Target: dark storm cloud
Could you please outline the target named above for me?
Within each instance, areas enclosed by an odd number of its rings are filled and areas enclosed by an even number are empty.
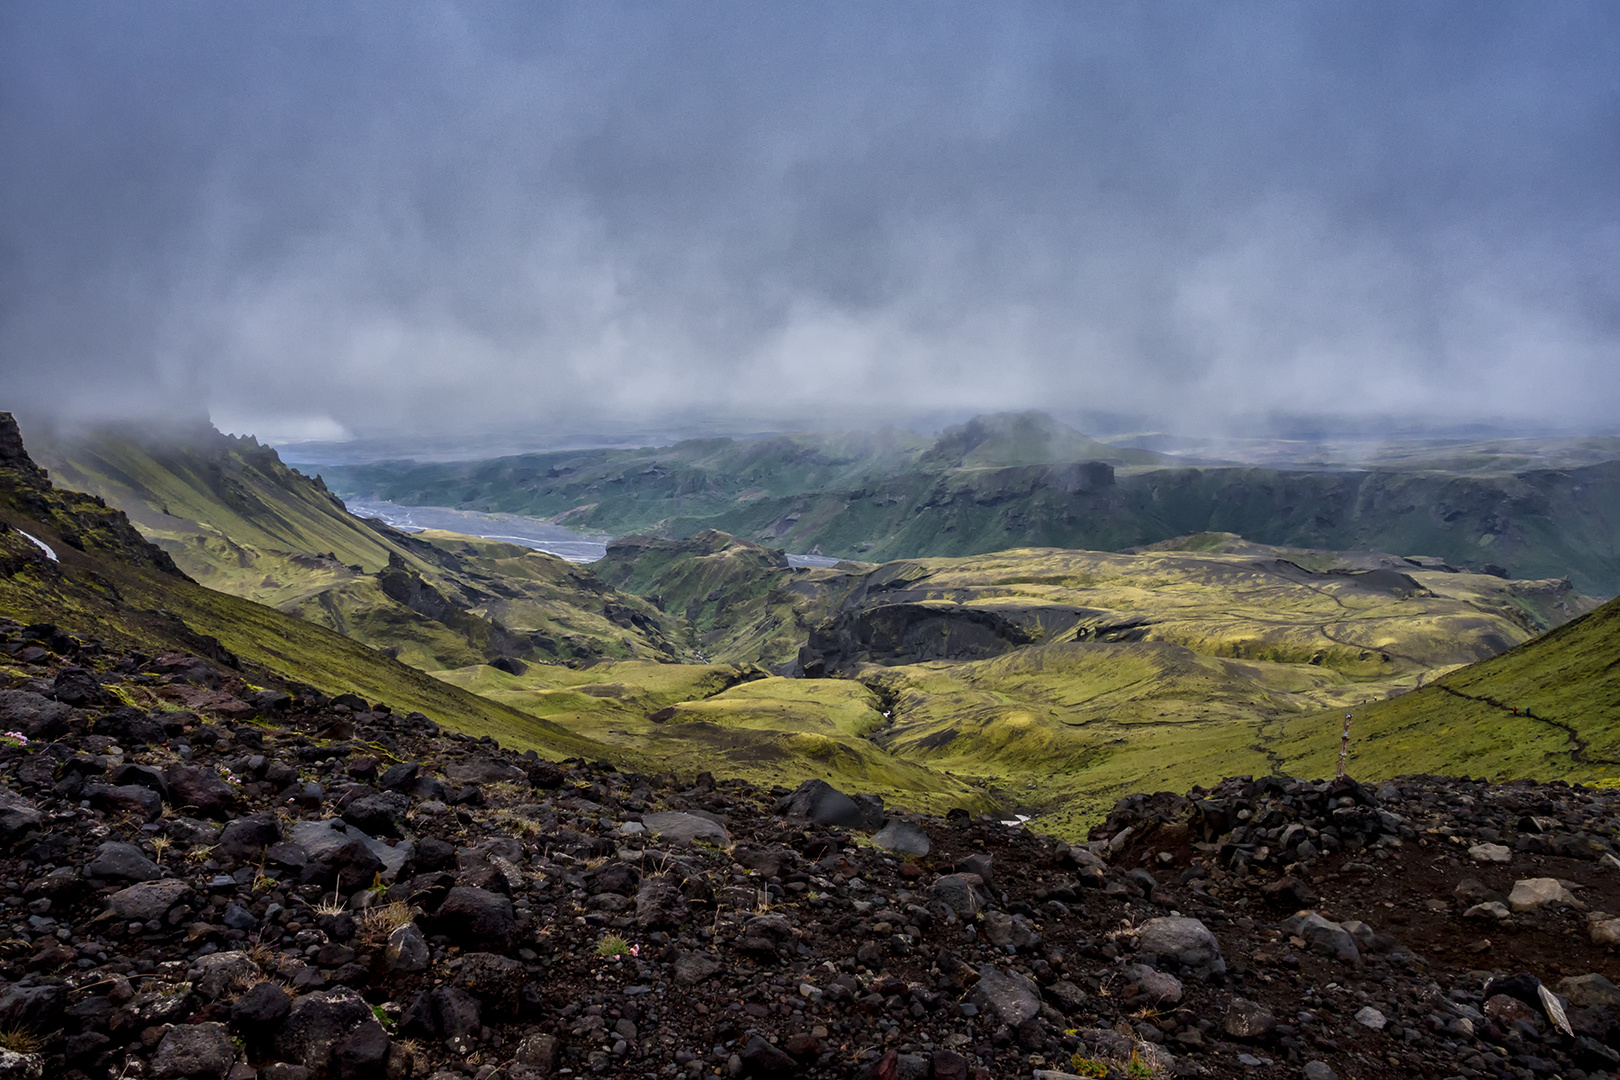
[[[82,409],[200,408],[268,427],[325,418],[354,430],[475,426],[567,417],[713,411],[761,416],[1024,407],[1134,411],[1182,426],[1269,412],[1598,422],[1620,405],[1620,10],[1608,4],[1466,4],[873,5],[191,4],[8,5],[0,9],[0,368],[11,403]]]

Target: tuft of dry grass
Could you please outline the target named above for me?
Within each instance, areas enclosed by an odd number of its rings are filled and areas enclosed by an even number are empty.
[[[315,905],[314,910],[317,915],[338,915],[344,913],[347,909],[346,902],[342,899],[337,886],[335,886],[331,899],[323,899],[319,904]]]
[[[368,944],[376,945],[387,941],[394,931],[411,924],[414,918],[414,911],[408,904],[398,901],[370,907],[362,914],[360,930],[362,938]]]
[[[43,1041],[33,1032],[19,1025],[14,1025],[0,1030],[0,1048],[20,1054],[36,1054],[42,1049]]]

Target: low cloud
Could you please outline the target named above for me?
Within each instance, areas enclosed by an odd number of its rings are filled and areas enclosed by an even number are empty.
[[[1620,402],[1620,198],[1613,133],[1620,121],[1620,18],[1611,5],[1074,5],[582,6],[362,3],[276,7],[110,4],[9,6],[0,12],[0,367],[11,405],[93,414],[208,409],[230,425],[281,432],[426,433],[715,415],[747,417],[918,416],[1013,408],[1125,413],[1158,425],[1207,430],[1274,413],[1574,426],[1608,423]]]

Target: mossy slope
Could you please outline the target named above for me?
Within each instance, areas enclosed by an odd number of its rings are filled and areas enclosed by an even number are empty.
[[[591,567],[609,585],[646,597],[663,610],[680,614],[692,625],[704,657],[717,661],[756,663],[776,667],[793,662],[810,633],[860,581],[856,567],[830,568],[791,567],[782,550],[768,548],[711,530],[677,541],[633,535],[608,544],[606,557]]]
[[[1620,781],[1620,601],[1611,601],[1589,614],[1499,656],[1455,671],[1417,692],[1356,710],[1352,727],[1353,768],[1357,775],[1380,776],[1417,771],[1504,779],[1512,777],[1598,781]],[[1339,747],[1338,713],[1294,719],[1282,725],[1274,747],[1296,772],[1322,771],[1336,760]]]
[[[959,805],[987,811],[998,801],[983,787],[885,749],[874,737],[889,723],[884,696],[865,685],[851,680],[810,680],[769,677],[757,669],[727,665],[677,665],[605,660],[582,668],[535,666],[519,677],[485,666],[437,674],[442,679],[657,763],[660,768],[688,775],[706,771],[791,787],[816,777],[847,790],[878,793],[895,805],[940,811]]]
[[[444,534],[412,535],[352,516],[322,482],[285,466],[273,449],[199,425],[159,432],[127,427],[56,433],[44,427],[42,458],[65,484],[92,493],[126,512],[147,537],[166,551],[189,576],[212,588],[279,607],[403,658],[421,669],[450,668],[506,657],[524,660],[611,656],[684,657],[693,647],[687,627],[635,597],[615,593],[587,571],[554,556],[517,546]]]
[[[84,637],[98,637],[147,652],[183,651],[236,660],[247,677],[270,684],[291,680],[333,695],[348,692],[404,710],[418,710],[451,727],[557,757],[572,755],[606,756],[613,750],[555,725],[439,681],[359,643],[273,609],[200,586],[177,570],[164,552],[147,542],[123,515],[94,497],[54,487],[27,459],[9,414],[0,413],[0,613],[29,622],[50,621]],[[25,531],[52,549],[54,561],[17,530]],[[620,759],[634,763],[634,755],[619,753]]]

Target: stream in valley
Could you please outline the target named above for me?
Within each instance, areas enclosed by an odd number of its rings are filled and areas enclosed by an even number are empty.
[[[408,506],[386,501],[353,500],[345,502],[350,512],[360,518],[376,518],[401,531],[443,530],[493,540],[498,540],[546,552],[574,562],[589,563],[603,558],[610,537],[582,534],[544,520],[520,515],[476,512],[444,507]],[[838,563],[837,559],[820,556],[788,554],[789,563],[794,566],[830,567]]]

